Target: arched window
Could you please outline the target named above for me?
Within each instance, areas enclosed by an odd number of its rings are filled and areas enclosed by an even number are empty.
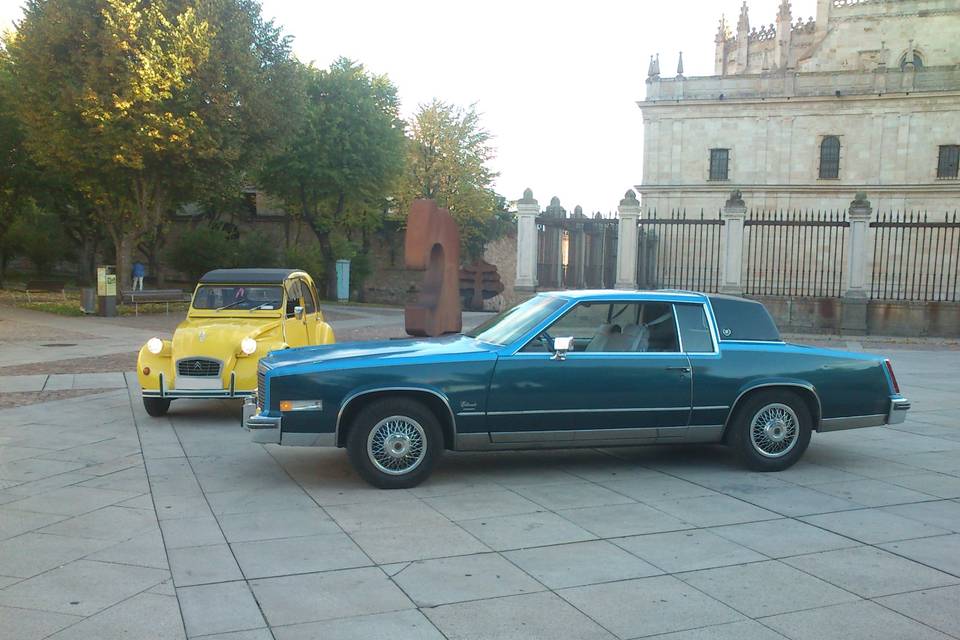
[[[919,53],[915,51],[911,54],[907,53],[901,57],[900,66],[901,70],[905,70],[909,62],[912,62],[914,68],[920,70],[923,66],[923,60]]]
[[[840,151],[840,139],[836,136],[825,136],[821,143],[820,151],[819,179],[837,179],[839,175]]]

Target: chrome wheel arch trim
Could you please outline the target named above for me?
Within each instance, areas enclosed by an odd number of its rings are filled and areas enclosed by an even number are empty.
[[[724,422],[724,437],[725,437],[731,421],[743,397],[750,393],[764,388],[777,387],[790,387],[802,389],[812,394],[816,402],[817,410],[817,415],[812,417],[812,431],[819,431],[820,425],[823,419],[822,414],[822,406],[820,398],[815,388],[812,384],[794,381],[772,381],[753,385],[742,391],[731,405],[730,410]]]
[[[367,395],[379,393],[407,392],[426,393],[438,398],[446,408],[448,413],[452,430],[451,437],[451,442],[456,443],[457,429],[456,416],[447,397],[437,390],[425,387],[405,386],[388,386],[361,390],[349,394],[341,404],[337,414],[333,442],[335,447],[339,444],[343,416],[351,403]]]

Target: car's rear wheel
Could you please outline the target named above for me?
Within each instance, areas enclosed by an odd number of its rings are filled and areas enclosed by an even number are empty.
[[[148,415],[155,417],[161,417],[165,415],[170,407],[171,400],[167,398],[143,397],[143,402],[144,408]]]
[[[428,477],[442,452],[443,444],[442,430],[438,420],[429,408],[413,399],[400,397],[375,400],[359,412],[351,423],[347,441],[348,454],[355,469],[367,482],[379,488],[390,489],[410,488],[419,484]]]
[[[812,418],[808,407],[802,398],[790,391],[772,390],[761,392],[749,397],[737,411],[733,424],[732,443],[746,466],[756,471],[780,471],[793,465],[803,454],[809,444],[812,431]]]

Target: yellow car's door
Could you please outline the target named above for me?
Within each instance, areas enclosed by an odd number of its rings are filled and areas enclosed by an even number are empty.
[[[314,289],[306,280],[301,280],[300,285],[303,297],[305,313],[304,319],[306,328],[306,335],[308,344],[319,344],[320,332],[318,305]]]
[[[298,347],[310,344],[308,337],[306,315],[302,283],[299,279],[290,279],[285,284],[286,300],[283,320],[285,340],[290,347]]]

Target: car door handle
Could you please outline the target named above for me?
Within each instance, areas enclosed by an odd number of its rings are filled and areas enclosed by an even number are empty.
[[[666,368],[666,370],[671,371],[679,371],[682,373],[690,373],[692,369],[688,366],[671,366]]]

